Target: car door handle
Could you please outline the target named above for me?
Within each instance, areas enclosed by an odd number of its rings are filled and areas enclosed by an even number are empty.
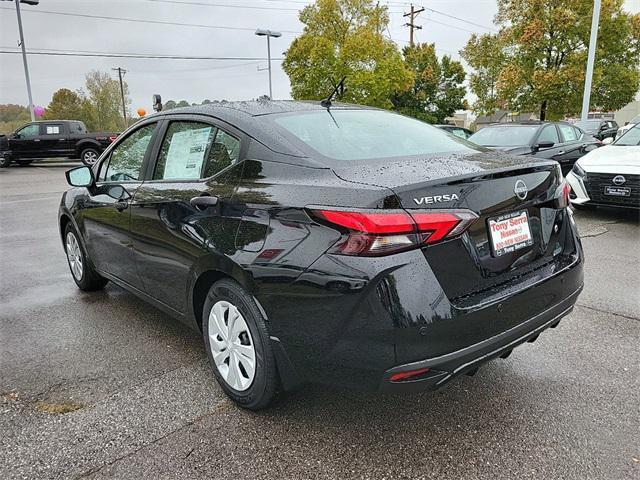
[[[189,203],[194,207],[198,209],[203,210],[209,207],[217,205],[219,201],[218,197],[209,195],[203,195],[192,198]]]
[[[32,141],[36,142],[40,142],[40,139],[35,139]]]
[[[117,201],[113,204],[116,209],[120,212],[121,212],[127,209],[129,205],[130,204],[126,201],[122,200],[118,201]]]
[[[59,141],[64,141],[67,139],[63,138],[60,138]]]
[[[566,152],[563,150],[559,151],[558,150],[557,154],[560,155],[564,154]]]

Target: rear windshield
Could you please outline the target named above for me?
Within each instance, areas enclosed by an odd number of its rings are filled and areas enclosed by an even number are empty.
[[[318,111],[275,117],[274,121],[297,140],[302,142],[320,154],[333,160],[346,161],[376,159],[460,151],[473,152],[478,150],[474,146],[463,140],[452,137],[441,130],[423,122],[391,112],[372,110],[337,110],[330,111]]]
[[[601,120],[588,120],[584,121],[579,121],[574,124],[584,130],[591,130],[598,129],[601,123]]]
[[[511,147],[529,145],[532,141],[532,139],[539,127],[538,125],[519,125],[517,126],[494,126],[486,127],[472,135],[468,140],[477,144],[489,147]]]

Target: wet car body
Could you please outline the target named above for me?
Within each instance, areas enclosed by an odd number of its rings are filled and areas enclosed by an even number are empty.
[[[221,278],[232,278],[254,297],[268,323],[269,335],[284,390],[310,381],[373,390],[409,390],[434,388],[492,358],[508,355],[515,346],[534,339],[570,312],[582,288],[582,249],[571,214],[564,204],[558,205],[562,178],[557,163],[484,150],[461,140],[460,152],[339,163],[309,148],[275,124],[274,117],[330,113],[315,103],[285,102],[246,102],[224,106],[178,109],[148,117],[133,128],[155,123],[153,138],[145,154],[142,180],[118,183],[131,195],[124,208],[108,194],[113,185],[99,182],[94,188],[73,188],[63,196],[59,215],[61,231],[73,221],[98,272],[197,330],[201,330],[204,298],[211,283]],[[334,249],[353,233],[318,216],[323,211],[394,212],[403,216],[426,212],[473,212],[476,218],[463,234],[429,245],[416,245],[387,254],[345,256]],[[170,121],[211,122],[240,138],[239,161],[210,178],[176,182],[151,180],[154,163]],[[490,220],[513,211],[526,212],[532,230],[530,246],[496,257],[486,231]],[[216,205],[203,209],[192,206],[193,197],[216,196]],[[331,110],[339,122],[341,112],[359,112],[358,106],[336,105]],[[516,180],[525,181],[529,189],[522,199],[513,191]],[[93,170],[99,179],[100,161]]]

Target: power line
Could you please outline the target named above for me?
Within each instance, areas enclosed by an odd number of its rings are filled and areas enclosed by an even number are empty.
[[[25,13],[36,14],[44,14],[75,17],[128,22],[155,24],[163,25],[180,26],[203,28],[216,29],[232,30],[249,31],[254,32],[256,28],[250,27],[237,27],[217,25],[197,24],[189,23],[173,22],[156,20],[136,19],[132,18],[85,14],[64,12],[59,12],[37,9],[39,10],[26,10]],[[280,30],[281,32],[286,33],[298,34],[303,32],[287,30]],[[12,10],[11,8],[5,7],[0,7],[0,10]]]
[[[192,1],[164,0],[138,0],[143,1],[155,3],[163,3],[181,5],[189,5],[211,7],[231,8],[242,9],[269,10],[287,11],[291,11],[298,12],[299,8],[277,7],[260,6],[242,5],[237,5],[221,4]]]
[[[266,61],[267,57],[221,57],[199,56],[166,55],[148,54],[126,53],[94,52],[83,52],[59,50],[59,51],[31,50],[27,52],[30,55],[55,56],[88,57],[121,58],[148,59],[188,60],[205,60],[228,61]],[[20,51],[4,50],[4,49],[13,47],[1,47],[0,54],[20,54]],[[284,58],[277,58],[272,60],[282,61]]]

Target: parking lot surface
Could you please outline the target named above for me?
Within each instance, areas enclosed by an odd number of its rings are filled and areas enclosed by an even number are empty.
[[[585,288],[574,311],[554,330],[545,331],[535,343],[521,346],[507,359],[486,363],[474,377],[460,377],[440,391],[413,395],[363,395],[357,392],[310,387],[289,395],[265,412],[251,413],[233,406],[218,387],[209,368],[200,335],[110,283],[104,291],[84,294],[76,288],[69,272],[57,229],[57,210],[61,192],[67,189],[63,173],[71,164],[43,163],[0,170],[0,478],[322,478],[623,479],[640,477],[640,226],[637,215],[614,210],[575,212],[586,254]]]

